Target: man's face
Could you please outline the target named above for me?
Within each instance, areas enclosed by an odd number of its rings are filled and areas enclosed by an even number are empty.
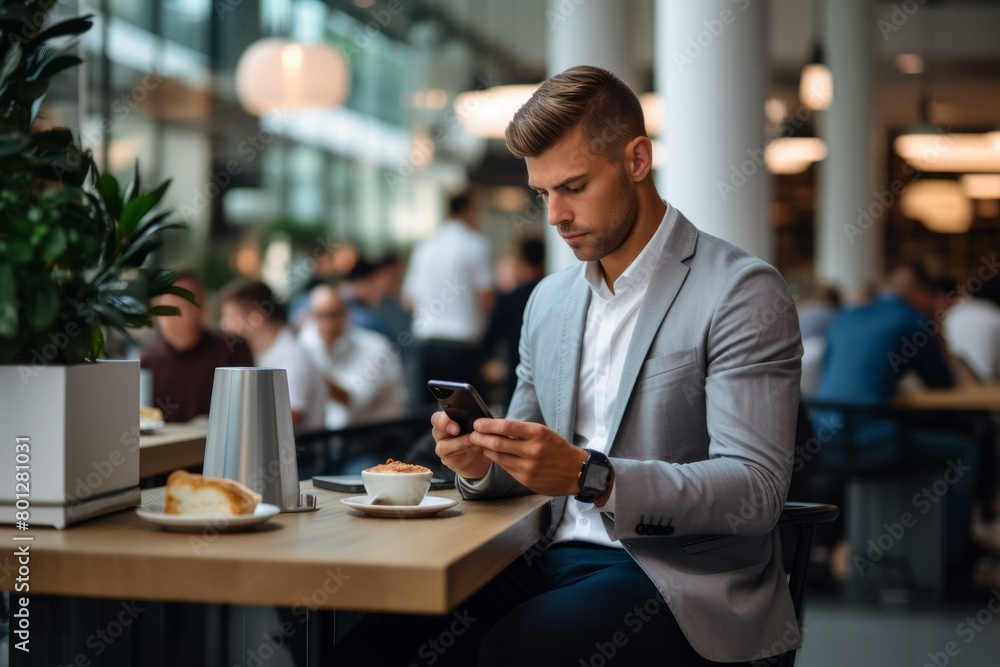
[[[180,314],[176,316],[169,316],[157,318],[158,325],[163,335],[168,341],[179,340],[189,340],[200,333],[203,327],[202,311],[200,307],[204,302],[204,295],[200,287],[195,281],[185,278],[181,278],[174,283],[174,285],[191,291],[199,305],[197,306],[182,298],[171,294],[162,295],[155,299],[155,305],[172,306],[176,307],[180,310]]]
[[[243,305],[235,301],[223,301],[220,306],[220,320],[219,327],[222,332],[227,335],[245,339],[249,338],[255,328],[250,317],[251,311],[243,307]],[[257,311],[252,311],[255,315]]]
[[[315,289],[310,300],[310,314],[316,323],[320,336],[326,345],[332,345],[343,333],[347,326],[348,314],[347,308],[340,296],[332,289],[321,287]]]
[[[579,259],[585,261],[598,260],[610,254],[620,247],[633,229],[638,212],[638,198],[631,182],[627,179],[620,163],[616,164],[603,155],[592,155],[587,148],[587,140],[580,129],[576,128],[557,144],[538,156],[526,158],[530,186],[546,201],[549,224],[554,226]]]

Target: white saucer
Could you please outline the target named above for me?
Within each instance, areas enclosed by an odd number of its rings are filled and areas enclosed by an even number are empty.
[[[370,496],[365,495],[341,499],[342,503],[352,508],[374,516],[399,518],[420,517],[426,517],[458,505],[458,500],[432,496],[425,496],[418,505],[403,506],[397,505],[380,505],[372,504],[374,499]]]
[[[165,422],[162,420],[152,421],[154,420],[140,420],[140,434],[148,434],[157,429],[165,427]]]
[[[232,516],[222,515],[187,515],[165,514],[163,504],[152,505],[136,508],[136,513],[141,519],[168,529],[181,532],[200,532],[204,531],[215,532],[237,531],[263,522],[280,513],[280,508],[275,505],[266,503],[259,503],[253,514]]]

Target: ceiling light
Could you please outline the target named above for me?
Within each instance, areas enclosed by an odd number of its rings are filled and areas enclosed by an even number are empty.
[[[281,38],[266,38],[253,43],[241,55],[236,69],[235,78],[237,95],[244,109],[250,114],[261,116],[272,111],[339,107],[349,94],[351,78],[349,66],[337,49],[324,43],[304,44]]]
[[[941,179],[920,179],[907,185],[900,197],[900,209],[903,215],[909,218],[921,221],[928,230],[940,233],[962,233],[968,231],[972,222],[973,212],[972,203],[963,193],[957,181]]]
[[[981,200],[1000,199],[1000,174],[967,174],[961,177],[960,182],[961,189],[965,196],[971,199]]]
[[[499,139],[504,138],[504,131],[516,112],[531,96],[538,87],[537,83],[532,85],[515,85],[499,86],[483,90],[464,92],[457,95],[453,107],[462,126],[469,133],[475,136]]]

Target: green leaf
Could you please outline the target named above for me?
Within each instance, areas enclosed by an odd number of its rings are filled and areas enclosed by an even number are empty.
[[[141,195],[128,202],[123,211],[119,222],[118,233],[119,240],[130,237],[140,221],[149,212],[153,204],[151,195]]]
[[[140,314],[146,312],[146,305],[139,299],[133,296],[126,295],[110,296],[110,295],[105,298],[106,303],[110,306],[127,315]]]
[[[31,261],[32,257],[31,245],[26,241],[22,239],[14,239],[7,244],[7,259],[12,264],[25,264]]]
[[[175,306],[170,306],[161,305],[150,308],[147,312],[148,315],[160,317],[165,316],[175,316],[180,315],[180,309]]]
[[[87,16],[70,19],[53,25],[37,34],[29,43],[32,48],[54,38],[69,35],[78,35],[86,32],[92,27],[93,19],[93,15],[85,15]]]
[[[163,294],[167,288],[173,285],[177,278],[178,274],[174,271],[162,269],[154,272],[150,279],[150,290],[153,295]]]
[[[64,230],[59,227],[55,227],[47,236],[46,243],[40,255],[42,261],[49,263],[53,261],[66,249],[68,242]]]
[[[126,202],[130,202],[140,195],[141,191],[141,182],[139,170],[139,162],[136,160],[134,171],[134,175],[133,179],[129,184],[126,190],[125,198]]]
[[[162,241],[158,240],[150,240],[146,242],[135,244],[126,251],[121,257],[120,262],[123,267],[140,267],[149,255],[156,250],[162,245]]]
[[[10,130],[0,133],[0,157],[19,154],[30,146],[32,142],[28,135],[18,131]]]
[[[118,181],[112,176],[108,174],[104,174],[100,176],[99,185],[99,190],[106,209],[113,220],[119,220],[122,214],[122,210],[121,195]]]
[[[50,79],[60,72],[80,64],[84,61],[76,55],[56,55],[49,60],[37,71],[27,78],[28,81],[46,81]]]
[[[15,277],[13,268],[10,264],[0,263],[0,336],[12,338],[17,335],[18,315]]]
[[[153,199],[153,206],[156,206],[161,200],[172,181],[172,179],[168,179],[159,186],[149,194]]]
[[[11,39],[10,48],[6,57],[0,66],[0,92],[7,86],[9,77],[16,71],[22,60],[21,58],[23,47],[17,42]]]
[[[32,302],[30,307],[26,309],[28,327],[33,332],[39,334],[47,333],[58,315],[60,303],[58,289],[55,283],[50,280],[48,276],[43,276],[32,281],[28,286]]]
[[[163,294],[171,294],[182,298],[195,305],[200,307],[195,298],[195,296],[190,290],[172,285],[164,290]]]

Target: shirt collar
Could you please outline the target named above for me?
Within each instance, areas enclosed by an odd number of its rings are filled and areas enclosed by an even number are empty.
[[[599,260],[588,261],[585,269],[584,276],[594,293],[605,299],[609,299],[627,289],[636,282],[647,281],[663,251],[672,226],[668,220],[671,206],[664,200],[667,209],[656,230],[643,249],[615,282],[613,295],[605,282],[602,269]]]

